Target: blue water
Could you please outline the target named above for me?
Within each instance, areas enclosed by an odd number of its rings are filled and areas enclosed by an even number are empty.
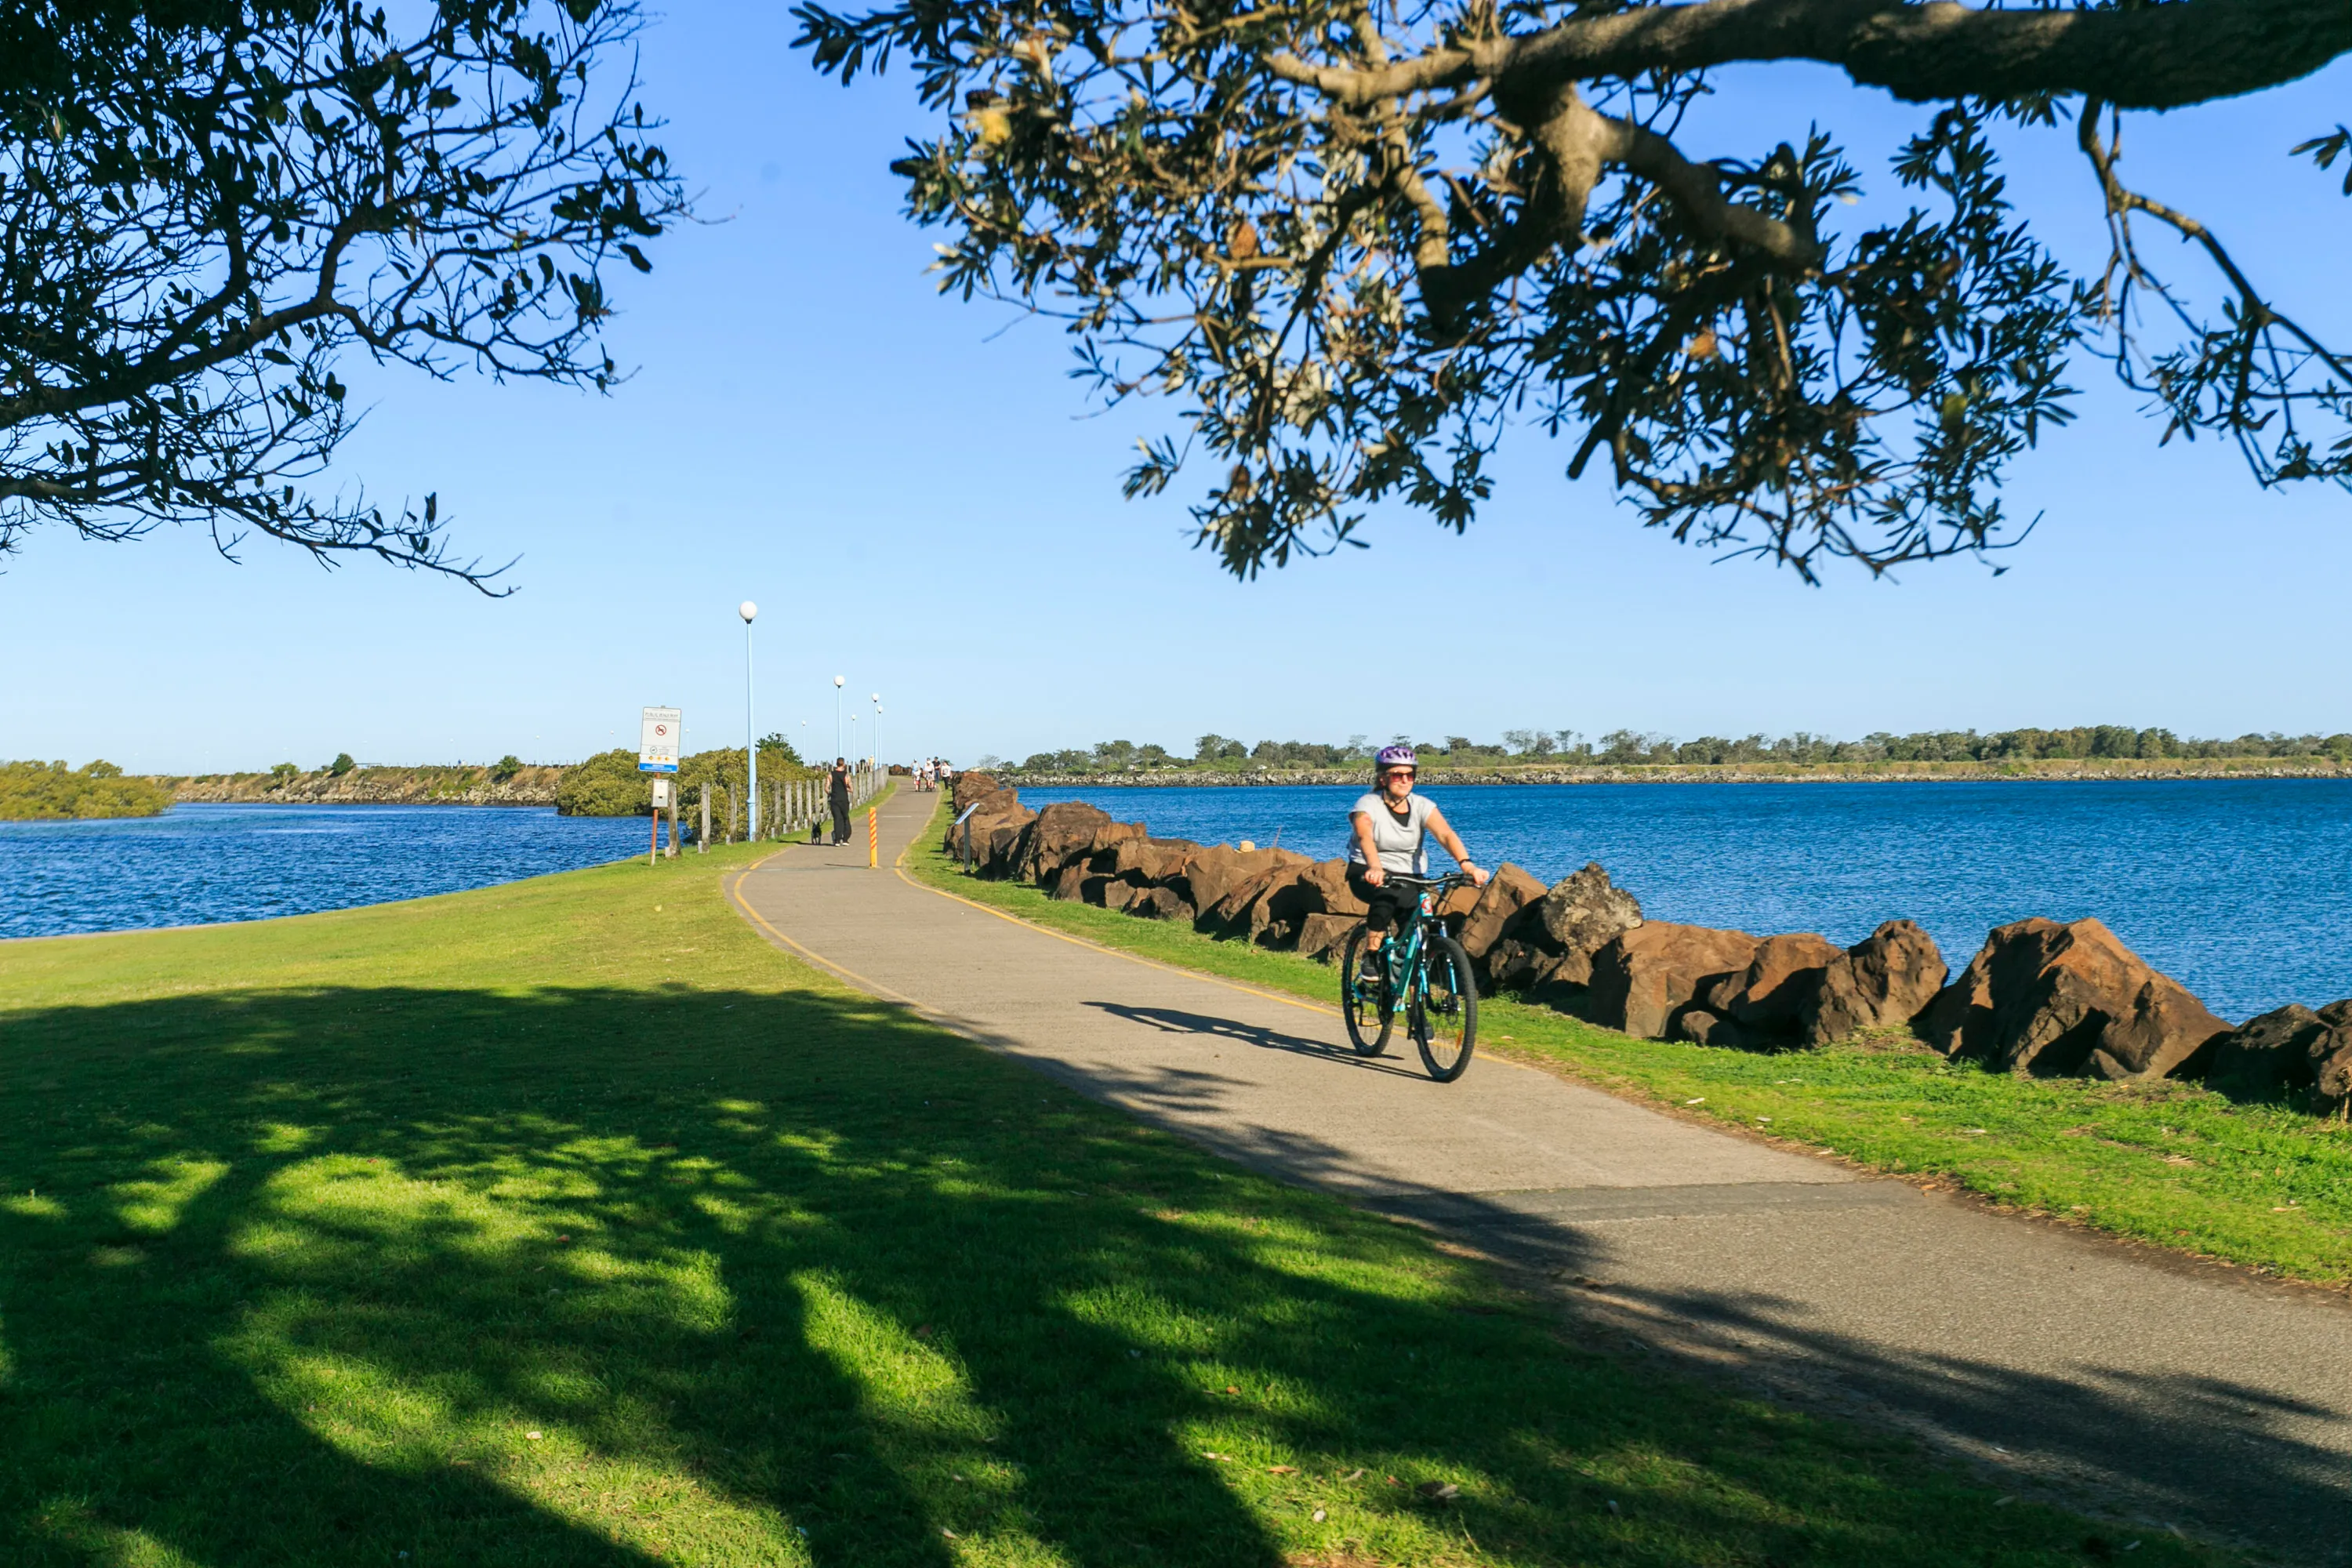
[[[551,807],[179,805],[154,818],[77,822],[0,823],[0,938],[248,920],[331,910],[469,889],[618,859],[646,849],[647,824],[644,818],[561,817]]]
[[[2315,1006],[2352,994],[2352,783],[2329,779],[2054,784],[1685,784],[1435,787],[1427,789],[1484,865],[1513,860],[1549,882],[1596,858],[1658,919],[1769,932],[1815,931],[1850,945],[1887,918],[1908,917],[1928,929],[1957,970],[1994,925],[2036,914],[2063,921],[2093,915],[2224,1016],[2238,1020],[2293,1001]],[[1212,842],[1249,838],[1328,858],[1343,853],[1352,787],[1024,789],[1025,805],[1080,797],[1160,835]]]

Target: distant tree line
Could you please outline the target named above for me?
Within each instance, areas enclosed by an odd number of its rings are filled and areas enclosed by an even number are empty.
[[[1436,741],[1392,737],[1432,763],[1448,767],[1555,763],[1566,765],[1690,765],[1902,762],[1974,763],[2077,759],[2321,758],[2352,762],[2352,733],[2288,735],[2273,731],[2230,739],[2183,737],[2165,729],[2097,724],[2073,728],[1872,733],[1855,741],[1800,732],[1774,738],[1758,732],[1736,740],[1706,735],[1684,742],[1667,734],[1619,729],[1589,740],[1577,731],[1509,730],[1492,744],[1454,735]],[[1199,737],[1188,754],[1122,740],[1034,754],[1017,762],[986,756],[979,765],[1033,773],[1117,773],[1177,769],[1256,772],[1276,769],[1344,768],[1368,764],[1378,746],[1360,734],[1340,743],[1263,740],[1253,745],[1213,732]]]
[[[172,804],[173,791],[151,779],[125,776],[118,766],[99,759],[76,771],[63,762],[0,762],[0,820],[91,819],[159,815]]]

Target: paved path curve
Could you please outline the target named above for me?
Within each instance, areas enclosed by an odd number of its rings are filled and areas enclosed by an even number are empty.
[[[938,798],[905,791],[882,806],[882,871],[866,868],[865,847],[792,847],[731,879],[730,896],[763,934],[863,987],[1244,1164],[1436,1227],[1486,1252],[1541,1269],[1576,1301],[1672,1352],[1729,1366],[1801,1403],[1858,1410],[2109,1510],[2232,1536],[2294,1562],[2352,1562],[2352,1303],[2060,1227],[2012,1217],[1659,1113],[1538,1070],[1483,1058],[1454,1085],[1430,1082],[1412,1056],[1358,1058],[1334,1011],[1116,953],[925,888],[887,869]]]

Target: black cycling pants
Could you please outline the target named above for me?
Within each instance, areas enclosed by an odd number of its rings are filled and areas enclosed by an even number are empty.
[[[1355,896],[1368,904],[1367,925],[1372,931],[1382,932],[1405,924],[1417,910],[1419,889],[1400,887],[1392,880],[1376,887],[1365,879],[1361,868],[1351,865],[1348,876],[1349,887]]]

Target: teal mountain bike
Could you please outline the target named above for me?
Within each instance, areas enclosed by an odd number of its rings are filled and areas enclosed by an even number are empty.
[[[1416,910],[1402,929],[1391,931],[1376,961],[1367,963],[1369,930],[1360,926],[1347,939],[1340,967],[1342,1009],[1350,1041],[1359,1053],[1370,1058],[1383,1054],[1400,1012],[1432,1078],[1442,1082],[1454,1081],[1466,1069],[1475,1047],[1477,992],[1467,952],[1446,931],[1435,910],[1448,891],[1473,884],[1467,875],[1457,872],[1437,879],[1388,873],[1388,882],[1420,889]]]

